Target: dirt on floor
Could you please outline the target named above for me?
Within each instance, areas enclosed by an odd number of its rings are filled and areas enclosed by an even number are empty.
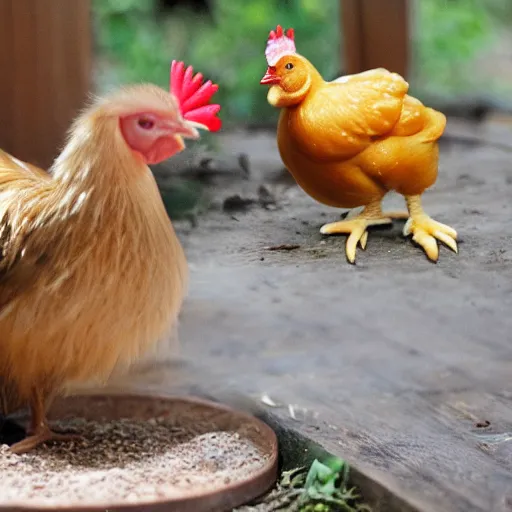
[[[190,211],[200,213],[175,222],[190,263],[190,290],[181,316],[180,333],[182,355],[197,367],[214,371],[228,388],[253,397],[268,396],[298,429],[371,473],[373,478],[433,511],[491,511],[512,497],[512,445],[506,442],[512,430],[510,375],[512,366],[512,123],[503,121],[467,126],[450,119],[448,135],[442,142],[439,177],[435,186],[424,194],[424,209],[435,219],[454,227],[459,235],[459,254],[441,246],[438,264],[429,263],[422,250],[402,236],[400,221],[393,228],[371,231],[366,250],[357,249],[357,265],[346,263],[344,237],[324,237],[318,232],[321,224],[338,219],[343,212],[318,204],[295,185],[279,160],[274,132],[241,132],[219,135],[223,165],[197,157],[189,176],[195,175],[194,187],[188,187]],[[404,208],[402,197],[392,196],[384,204],[394,208]],[[485,432],[474,426],[484,420],[492,422]],[[186,180],[186,174],[173,170],[171,176]]]
[[[245,265],[250,264],[260,269],[283,264],[290,265],[324,259],[323,265],[339,264],[343,272],[358,272],[345,262],[343,249],[345,237],[323,237],[318,230],[323,223],[338,219],[343,212],[317,203],[303,192],[284,169],[278,154],[274,133],[256,131],[224,134],[218,137],[222,151],[217,168],[226,165],[224,172],[204,171],[203,179],[194,179],[202,210],[193,228],[188,221],[175,221],[180,236],[187,249],[193,271],[199,261],[218,258],[220,266]],[[397,222],[396,229],[379,230],[370,234],[367,251],[358,250],[357,268],[394,267],[396,260],[413,270],[445,273],[448,269],[459,274],[469,267],[508,269],[511,262],[510,247],[512,227],[505,222],[511,218],[512,168],[512,124],[495,123],[489,128],[460,130],[460,125],[455,123],[457,137],[453,143],[448,137],[441,145],[442,152],[438,182],[424,196],[424,208],[433,218],[453,226],[460,235],[460,252],[459,257],[442,248],[438,265],[432,266],[424,257],[422,251],[400,236],[402,224]],[[392,193],[384,203],[393,208],[405,208],[403,198]],[[246,174],[237,163],[240,154],[247,155],[250,175]],[[505,149],[489,146],[489,142],[503,145]],[[478,144],[479,132],[486,143]],[[507,134],[510,134],[508,152],[506,148]],[[499,136],[493,137],[495,130],[499,131]],[[269,246],[276,249],[269,254]],[[466,142],[463,137],[469,133]]]
[[[468,330],[486,340],[491,333],[501,339],[509,338],[512,271],[512,151],[475,143],[481,133],[486,140],[512,143],[512,129],[502,124],[467,129],[473,139],[457,138],[443,142],[438,182],[424,196],[424,208],[433,218],[455,228],[459,235],[459,255],[441,246],[438,264],[429,263],[422,250],[400,234],[403,224],[398,221],[392,229],[380,229],[371,231],[366,252],[358,248],[356,266],[348,264],[344,254],[345,236],[325,237],[318,232],[322,224],[339,218],[344,212],[317,203],[298,188],[281,164],[273,132],[231,132],[219,137],[226,173],[214,172],[206,179],[198,179],[202,210],[194,222],[179,220],[175,224],[189,259],[191,275],[190,293],[184,309],[181,332],[184,351],[192,357],[206,345],[213,355],[223,347],[218,335],[244,340],[252,326],[263,336],[267,327],[272,333],[287,321],[287,333],[307,326],[315,337],[324,336],[328,325],[343,325],[344,334],[349,334],[359,321],[374,325],[377,332],[391,333],[401,331],[403,337],[414,336],[435,346],[436,331],[453,326],[451,335]],[[390,207],[404,208],[403,198],[392,194],[384,203]],[[250,175],[236,166],[240,153],[247,155]],[[240,355],[247,359],[257,347],[241,343]],[[288,343],[283,339],[278,350],[288,351]],[[211,341],[204,342],[205,331]]]

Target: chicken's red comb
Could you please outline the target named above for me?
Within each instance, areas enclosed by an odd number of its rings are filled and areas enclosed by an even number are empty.
[[[279,24],[274,32],[274,30],[270,31],[265,52],[266,59],[269,66],[274,66],[282,56],[296,53],[294,38],[294,28],[287,29],[286,34],[281,26]]]
[[[218,104],[213,104],[209,103],[211,99],[218,90],[218,85],[213,83],[209,80],[203,84],[203,75],[199,72],[194,76],[194,72],[192,66],[185,68],[185,64],[180,61],[173,60],[171,65],[170,76],[170,92],[175,96],[178,101],[183,118],[213,132],[220,130],[223,122],[216,116],[222,107]]]

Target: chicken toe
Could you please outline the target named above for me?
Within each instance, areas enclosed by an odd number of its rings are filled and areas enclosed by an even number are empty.
[[[380,202],[376,202],[366,206],[359,215],[355,215],[353,209],[344,220],[326,224],[321,227],[320,232],[323,234],[349,234],[346,244],[346,254],[347,258],[350,263],[355,263],[356,251],[358,243],[364,251],[366,247],[368,236],[367,230],[369,226],[392,224],[392,218],[382,213]]]
[[[16,443],[11,446],[10,449],[15,454],[21,454],[29,452],[41,445],[47,442],[65,442],[78,441],[83,439],[82,436],[75,434],[64,434],[53,432],[48,426],[40,429],[35,433]]]
[[[438,260],[439,252],[437,241],[438,239],[456,253],[458,252],[457,241],[457,232],[451,227],[434,220],[425,213],[422,209],[419,196],[407,198],[410,214],[410,218],[406,223],[403,230],[404,236],[412,235],[412,240],[422,247],[430,260],[435,262]]]
[[[34,389],[30,406],[31,410],[31,420],[30,425],[27,430],[27,437],[11,446],[10,449],[14,454],[22,454],[31,451],[44,443],[52,441],[57,442],[62,442],[77,441],[83,439],[80,435],[68,433],[58,433],[51,430],[48,424],[46,416],[46,411],[51,401],[51,396],[39,389]]]

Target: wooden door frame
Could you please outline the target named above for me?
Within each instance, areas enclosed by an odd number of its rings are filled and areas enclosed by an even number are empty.
[[[0,147],[19,158],[43,167],[49,166],[65,141],[65,136],[71,122],[86,100],[91,84],[92,52],[91,13],[91,0],[0,0],[0,125]]]
[[[409,14],[410,0],[341,0],[341,20],[343,47],[343,67],[346,74],[352,74],[379,67],[383,67],[387,69],[398,73],[407,78],[409,71],[409,62],[411,51]]]

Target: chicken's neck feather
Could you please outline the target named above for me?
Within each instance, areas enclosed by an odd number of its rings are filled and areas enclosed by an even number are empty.
[[[85,186],[117,185],[122,186],[148,168],[141,159],[138,159],[128,147],[125,142],[120,131],[118,119],[114,117],[108,117],[97,119],[91,116],[78,119],[72,127],[68,141],[63,151],[55,161],[50,171],[56,181],[67,186],[81,184]]]
[[[81,211],[87,211],[87,203],[95,208],[95,218],[104,217],[105,211],[111,211],[115,208],[122,209],[133,194],[140,190],[142,184],[153,200],[156,187],[153,177],[147,165],[130,150],[123,139],[117,117],[96,117],[92,115],[87,115],[78,118],[71,129],[67,144],[50,169],[55,184],[53,201],[64,216],[74,216]]]

